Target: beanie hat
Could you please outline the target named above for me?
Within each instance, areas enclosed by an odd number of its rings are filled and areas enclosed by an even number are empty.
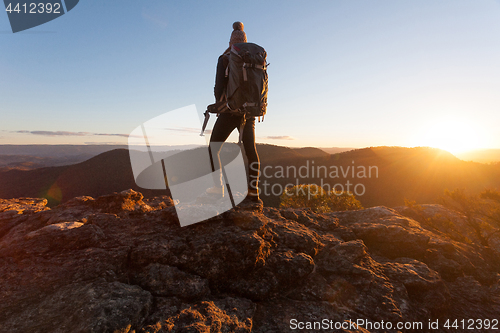
[[[230,38],[229,45],[232,46],[233,44],[240,43],[245,43],[247,42],[247,38],[245,32],[243,31],[244,27],[243,23],[242,23],[238,21],[233,23],[233,31]]]

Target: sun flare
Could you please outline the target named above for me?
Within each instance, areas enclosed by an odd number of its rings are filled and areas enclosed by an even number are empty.
[[[475,125],[465,120],[454,118],[436,119],[429,123],[421,131],[418,141],[420,146],[427,146],[445,150],[454,154],[481,148],[484,144],[481,133]]]

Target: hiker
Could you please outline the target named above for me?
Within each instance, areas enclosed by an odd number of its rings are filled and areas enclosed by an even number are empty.
[[[210,143],[218,151],[211,151],[211,156],[218,156],[223,142],[225,142],[234,129],[238,129],[248,163],[248,193],[243,203],[256,204],[263,204],[259,197],[258,180],[260,169],[260,163],[255,142],[255,117],[247,117],[243,114],[237,113],[223,113],[219,114],[212,131]],[[243,43],[247,43],[247,39],[242,22],[234,22],[228,48],[218,59],[214,91],[216,101],[221,101],[225,99],[228,81],[226,74],[226,69],[229,63],[229,53],[233,44]],[[223,191],[222,179],[218,179],[215,186],[207,190],[208,193],[218,195],[224,195]],[[214,170],[220,169],[220,159],[215,157],[213,163]],[[241,131],[240,127],[246,117],[246,121]],[[214,145],[211,143],[222,143]]]

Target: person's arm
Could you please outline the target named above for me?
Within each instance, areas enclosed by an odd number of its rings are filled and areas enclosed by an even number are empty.
[[[227,85],[228,78],[225,77],[225,73],[228,62],[227,57],[223,55],[221,55],[218,60],[216,72],[216,75],[214,91],[216,102],[220,101],[221,97],[225,92]]]

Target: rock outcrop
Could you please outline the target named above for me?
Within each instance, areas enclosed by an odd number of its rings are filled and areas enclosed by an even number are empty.
[[[444,326],[447,319],[497,319],[500,312],[499,262],[495,252],[424,227],[417,221],[385,206],[356,211],[318,214],[306,209],[284,209],[266,208],[259,210],[234,209],[205,222],[181,228],[176,219],[174,204],[168,196],[145,200],[140,193],[131,190],[98,198],[78,197],[52,209],[45,208],[46,201],[35,199],[1,200],[0,208],[0,332],[148,332],[287,332],[304,326],[305,331],[344,332],[384,332],[413,331],[396,328],[397,323],[423,323],[415,332],[428,331],[429,320],[439,322],[439,329],[432,332],[447,332]],[[349,320],[365,323],[356,328]],[[455,332],[469,332],[459,327]]]

